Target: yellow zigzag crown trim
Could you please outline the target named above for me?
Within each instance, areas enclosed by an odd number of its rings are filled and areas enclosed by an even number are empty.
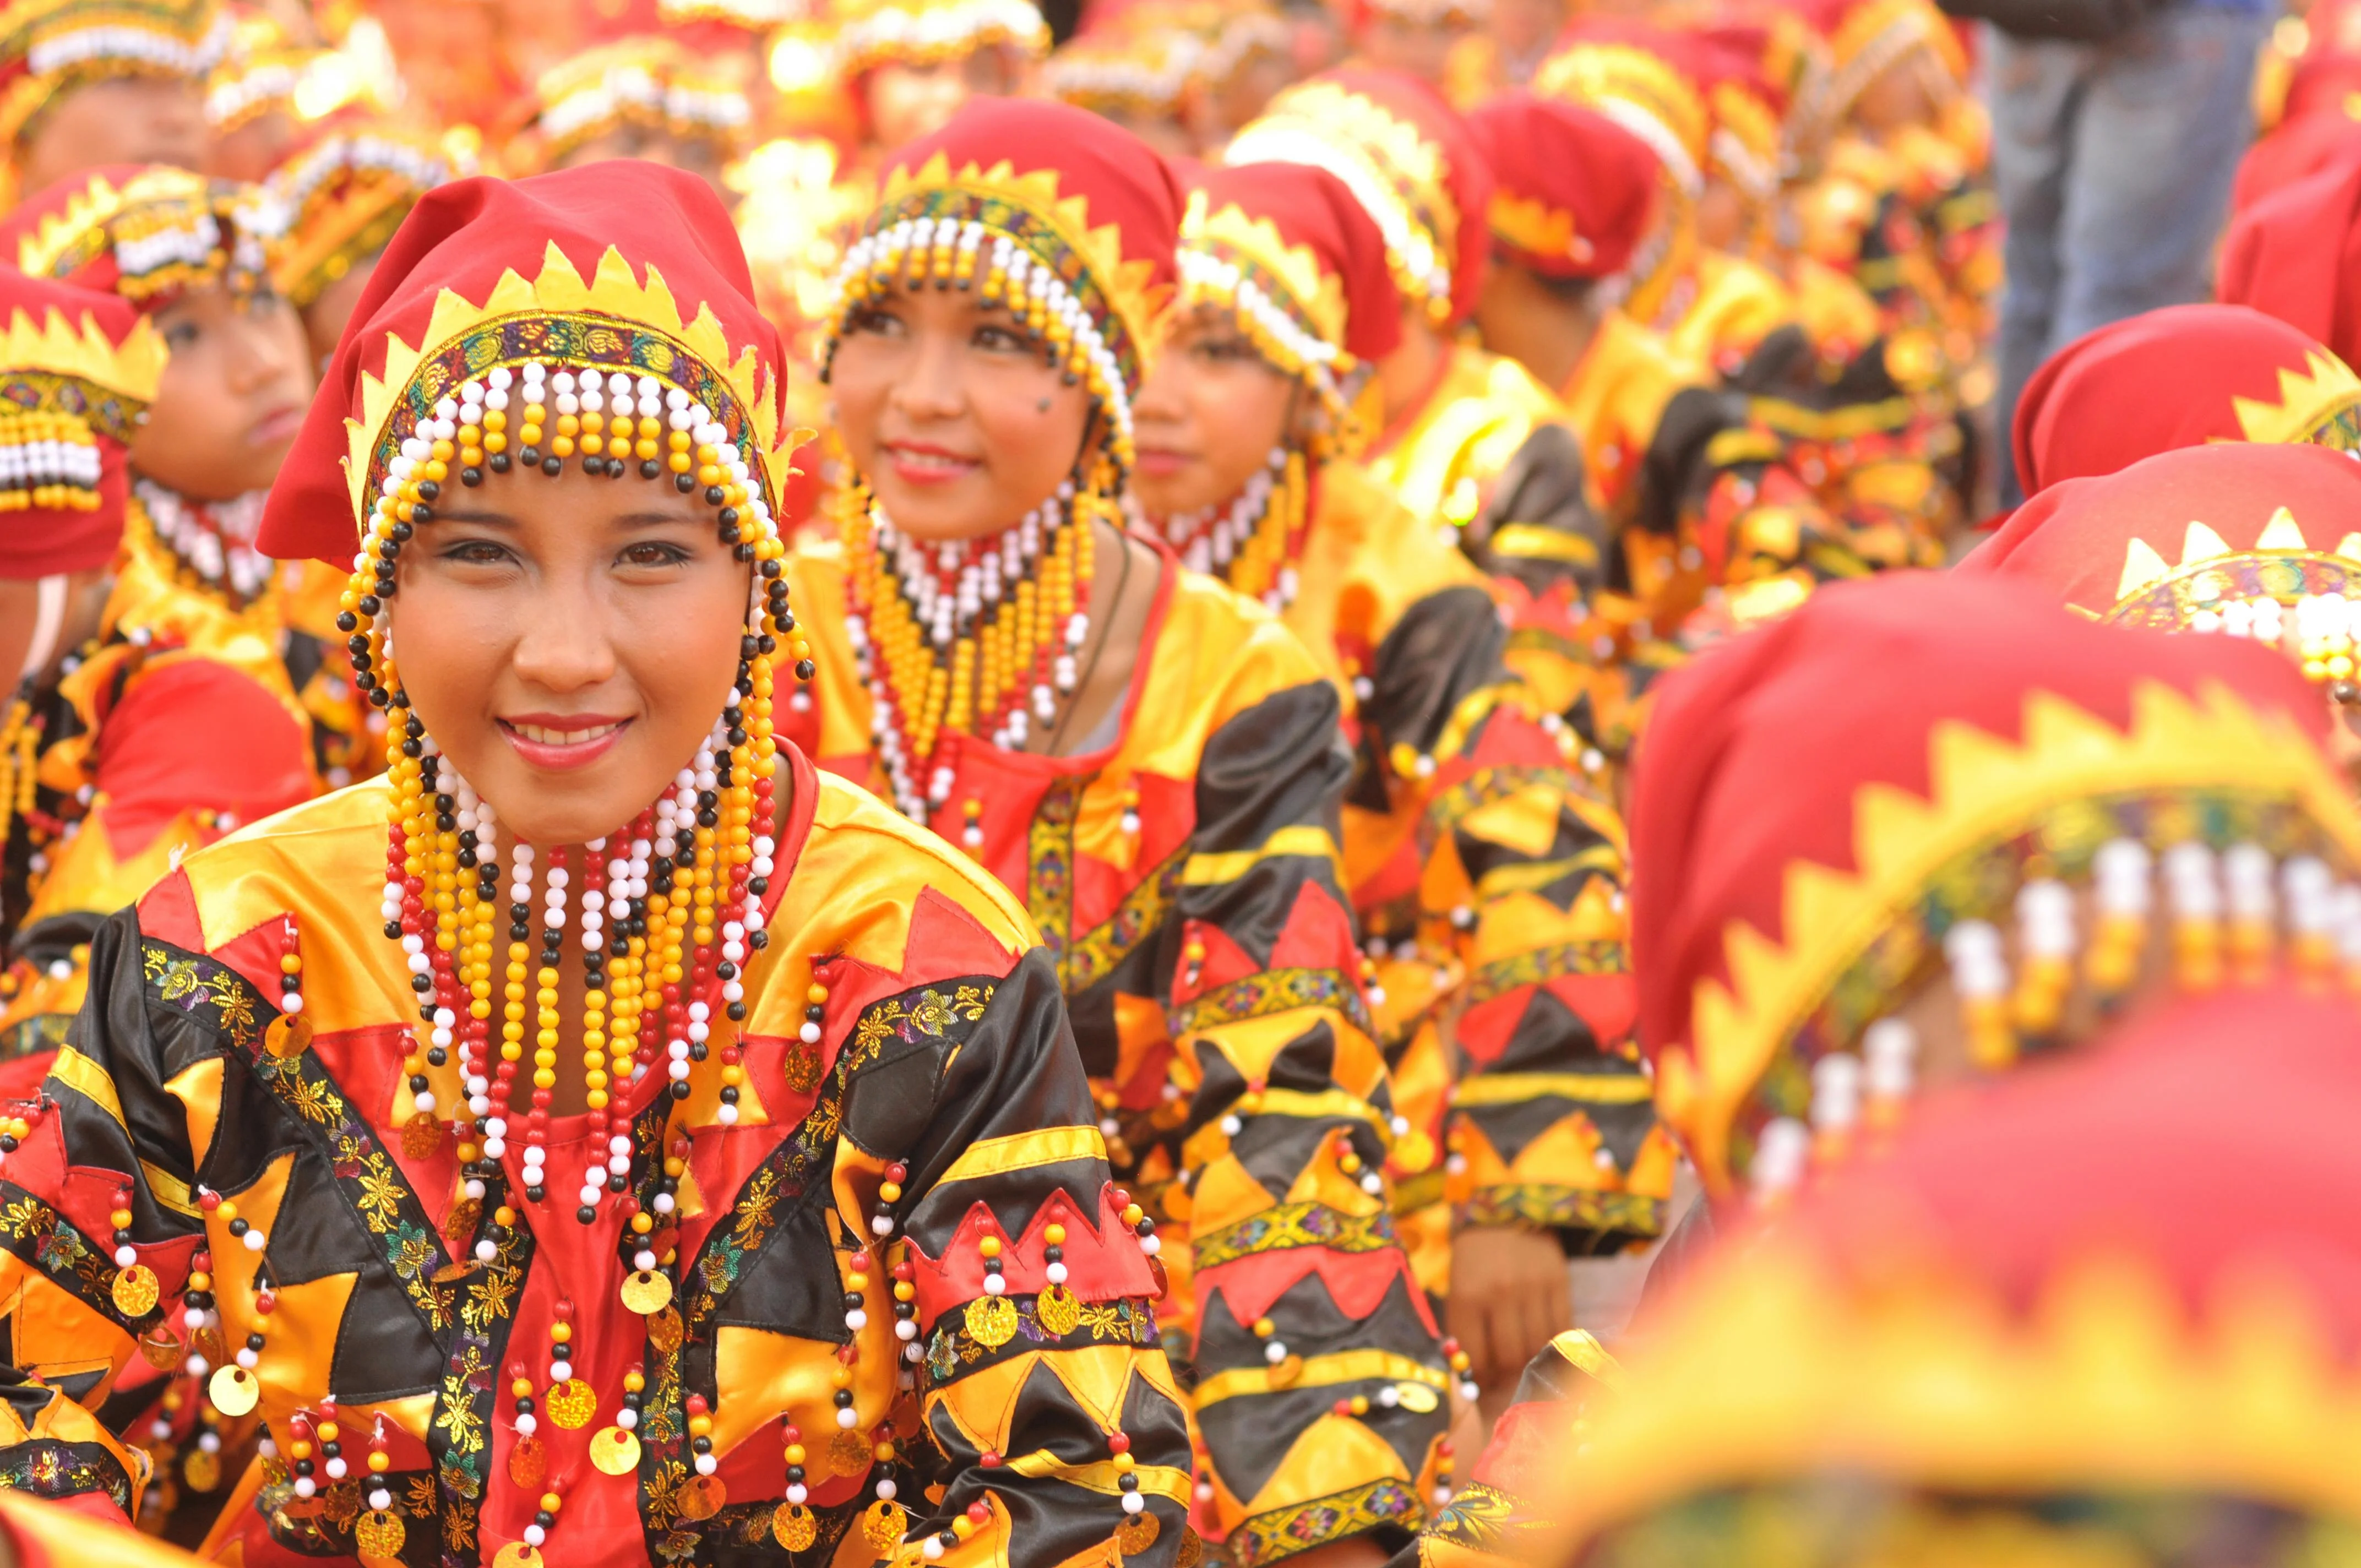
[[[357,519],[365,519],[370,504],[366,489],[371,461],[405,389],[422,364],[454,339],[486,323],[509,317],[573,313],[602,314],[667,338],[722,378],[740,402],[753,435],[753,459],[767,470],[780,433],[768,371],[752,345],[735,353],[709,304],[699,301],[695,317],[684,323],[678,305],[654,266],[647,267],[644,284],[620,252],[609,246],[588,282],[554,241],[546,247],[541,271],[530,280],[508,269],[479,304],[446,288],[438,296],[421,344],[414,346],[390,331],[382,372],[362,374],[359,419],[347,418],[347,479]]]
[[[2234,397],[2233,408],[2246,439],[2250,443],[2290,444],[2314,441],[2317,433],[2338,415],[2361,406],[2361,378],[2334,355],[2323,349],[2308,352],[2303,371],[2282,367],[2278,373],[2278,401]]]
[[[1488,214],[1490,230],[1500,238],[1529,254],[1582,261],[1588,259],[1588,246],[1577,246],[1577,227],[1574,214],[1541,200],[1499,192],[1491,198]]]
[[[1251,215],[1233,203],[1209,214],[1202,191],[1191,198],[1182,232],[1182,243],[1200,249],[1224,248],[1245,257],[1281,284],[1289,295],[1284,303],[1327,344],[1341,348],[1346,333],[1348,307],[1341,280],[1323,269],[1311,247],[1288,243],[1272,219]]]
[[[947,154],[939,151],[917,170],[898,166],[890,173],[870,226],[873,229],[893,222],[890,213],[898,202],[938,190],[952,190],[1019,206],[1049,227],[1083,262],[1117,314],[1143,364],[1156,347],[1159,320],[1170,300],[1170,289],[1155,284],[1153,263],[1124,258],[1120,225],[1114,223],[1092,225],[1086,197],[1060,195],[1056,170],[1044,168],[1019,175],[1005,159],[987,169],[971,161],[953,173]]]
[[[2348,1461],[2361,1437],[2361,1380],[2337,1356],[2308,1297],[2267,1275],[2218,1281],[2197,1321],[2148,1263],[2118,1254],[2062,1259],[2021,1316],[1990,1288],[1924,1255],[1894,1258],[1872,1281],[1842,1280],[1796,1244],[1768,1236],[1730,1251],[1677,1302],[1653,1343],[1671,1353],[1643,1357],[1588,1409],[1581,1454],[1567,1461],[1555,1490],[1568,1539],[1533,1561],[1571,1561],[1576,1545],[1678,1500],[1731,1486],[1853,1474],[1980,1496],[2019,1497],[2086,1491],[2230,1495],[2361,1520],[2361,1475]]]
[[[1334,82],[1313,82],[1284,91],[1268,106],[1261,122],[1295,122],[1330,146],[1347,148],[1365,161],[1398,194],[1407,183],[1419,210],[1408,214],[1435,244],[1439,255],[1448,259],[1455,248],[1449,221],[1457,216],[1445,189],[1443,153],[1412,122],[1397,117],[1379,104]]]
[[[115,344],[88,313],[71,318],[52,305],[38,323],[21,306],[11,312],[5,334],[0,336],[0,379],[34,374],[71,378],[143,404],[152,402],[169,351],[148,318],[139,316],[124,342]]]
[[[1634,45],[1600,40],[1578,42],[1545,59],[1535,79],[1535,91],[1595,109],[1618,101],[1642,110],[1671,135],[1694,169],[1702,165],[1708,148],[1709,121],[1705,104],[1694,88],[1667,61],[1649,50]]]
[[[2115,591],[2116,608],[2171,577],[2232,559],[2248,559],[2268,555],[2321,554],[2309,543],[2287,507],[2279,508],[2250,549],[2234,549],[2209,524],[2192,520],[2185,528],[2181,557],[2178,565],[2168,563],[2161,554],[2146,541],[2136,537],[2127,544],[2125,563]],[[2361,571],[2361,532],[2346,532],[2332,554]]]
[[[1937,723],[1928,733],[1928,791],[1925,797],[1883,781],[1859,786],[1850,801],[1854,872],[1797,858],[1785,866],[1778,939],[1736,918],[1722,932],[1727,980],[1700,978],[1694,992],[1689,1042],[1668,1047],[1657,1063],[1659,1111],[1683,1139],[1708,1189],[1724,1192],[1731,1180],[1730,1138],[1743,1109],[1784,1042],[1849,964],[1909,908],[1932,873],[1966,849],[2020,831],[2040,815],[2066,802],[2150,790],[2231,785],[2288,796],[2356,859],[2361,859],[2361,815],[2312,740],[2290,718],[2258,711],[2219,683],[2206,682],[2193,697],[2158,681],[2141,681],[2132,690],[2130,728],[2123,731],[2056,693],[2036,690],[2025,696],[2021,743],[1956,719]]]
[[[119,188],[104,177],[94,177],[71,194],[64,209],[44,215],[34,231],[19,239],[16,269],[29,275],[53,277],[67,257],[88,242],[93,234],[132,208],[156,203],[210,203],[210,189],[205,178],[177,168],[146,168]]]

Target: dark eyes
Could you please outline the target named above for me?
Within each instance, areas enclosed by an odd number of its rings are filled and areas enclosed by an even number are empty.
[[[1227,334],[1218,336],[1200,337],[1188,351],[1200,359],[1220,363],[1231,363],[1257,360],[1262,356],[1251,341],[1243,335]]]
[[[676,544],[649,540],[628,546],[618,556],[619,564],[640,567],[657,567],[685,565],[691,560],[690,552]]]
[[[193,346],[202,336],[202,330],[197,323],[188,320],[181,320],[170,323],[164,327],[162,334],[168,347],[177,351],[184,351]]]
[[[856,311],[847,323],[846,335],[869,334],[883,335],[896,335],[902,329],[903,323],[898,316],[890,310],[877,305],[870,305]]]
[[[676,543],[660,541],[642,541],[627,545],[616,555],[616,565],[640,569],[669,568],[687,565],[692,559],[691,552]],[[459,539],[440,551],[440,559],[460,565],[475,566],[495,566],[513,563],[516,557],[511,547],[491,539]]]

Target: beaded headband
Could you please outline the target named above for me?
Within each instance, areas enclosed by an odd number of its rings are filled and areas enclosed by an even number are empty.
[[[273,110],[294,114],[294,98],[307,68],[325,51],[295,44],[275,20],[259,16],[246,17],[236,24],[224,59],[211,71],[207,82],[204,105],[206,123],[217,136],[230,132]]]
[[[1535,77],[1534,91],[1602,113],[1649,145],[1679,193],[1693,199],[1701,189],[1700,160],[1709,143],[1708,118],[1703,102],[1670,62],[1646,49],[1621,42],[1586,39],[1556,52],[1543,61]]]
[[[693,59],[665,39],[629,39],[597,49],[555,68],[544,76],[538,92],[543,105],[535,123],[544,143],[544,155],[555,159],[620,126],[642,126],[688,139],[733,140],[751,123],[752,111],[742,90],[700,69]]]
[[[121,342],[115,342],[87,313],[72,321],[53,305],[37,321],[21,305],[12,310],[0,340],[0,513],[35,508],[92,511],[99,507],[104,462],[100,440],[127,444],[155,391],[167,355],[161,338],[142,316]]]
[[[1108,449],[1122,473],[1129,473],[1134,456],[1132,400],[1145,378],[1165,301],[1148,280],[1152,267],[1123,258],[1121,234],[1113,224],[1093,227],[1084,199],[1060,196],[1057,172],[1045,169],[1019,175],[1005,161],[986,170],[970,163],[955,173],[939,152],[917,170],[895,168],[862,235],[851,247],[837,278],[821,356],[824,380],[846,323],[862,305],[899,287],[974,288],[983,305],[1004,305],[1042,340],[1053,365],[1089,389],[1109,419]]]
[[[15,265],[27,274],[82,282],[84,270],[111,255],[116,276],[89,281],[146,309],[159,308],[184,291],[220,283],[243,293],[261,285],[268,277],[269,244],[279,237],[279,216],[256,190],[158,165],[138,170],[119,185],[106,174],[93,175],[73,191],[61,209],[45,214],[19,238]]]
[[[2347,453],[2361,452],[2361,378],[2333,354],[2321,350],[2308,353],[2302,372],[2282,367],[2278,373],[2278,400],[2234,398],[2233,408],[2246,439],[2250,443],[2315,444]]]
[[[1225,150],[1224,163],[1233,166],[1267,162],[1300,163],[1324,169],[1345,183],[1383,235],[1389,268],[1405,298],[1418,302],[1437,323],[1449,320],[1452,311],[1453,265],[1458,223],[1473,219],[1455,213],[1444,186],[1443,154],[1412,124],[1342,84],[1316,81],[1289,91],[1260,118],[1243,128]]]
[[[1919,46],[1928,49],[1955,81],[1966,74],[1960,45],[1940,13],[1927,0],[1870,0],[1851,10],[1828,36],[1833,69],[1821,112],[1833,119],[1847,115],[1861,93],[1880,73]]]
[[[379,129],[330,135],[283,165],[266,182],[265,191],[285,216],[286,237],[272,269],[279,291],[300,308],[307,306],[354,266],[382,249],[407,214],[426,192],[471,171],[457,168],[439,145],[423,137]]]
[[[1193,80],[1204,48],[1199,39],[1175,26],[1143,34],[1111,31],[1104,36],[1077,39],[1052,53],[1045,69],[1044,82],[1052,96],[1097,114],[1166,116],[1177,112],[1186,88]]]
[[[2261,712],[2219,685],[2191,696],[2157,682],[2135,686],[2127,726],[2120,729],[2053,692],[2030,693],[2016,741],[1955,721],[1933,729],[1924,796],[1879,784],[1862,786],[1850,801],[1854,847],[1848,870],[1798,859],[1785,867],[1780,938],[1734,919],[1722,933],[1724,978],[1697,981],[1686,1043],[1668,1044],[1657,1061],[1657,1102],[1714,1193],[1727,1195],[1742,1176],[1766,1195],[1791,1188],[1815,1157],[1910,1092],[1916,1047],[1886,1015],[1948,966],[1976,1064],[1993,1069],[2052,1044],[2076,972],[2072,900],[2045,890],[2077,882],[2095,888],[2100,918],[2081,967],[2102,1001],[2125,994],[2137,975],[2159,865],[2169,900],[2176,974],[2196,990],[2270,964],[2282,916],[2296,966],[2316,974],[2337,965],[2330,916],[2361,893],[2341,891],[2361,868],[2361,819],[2333,766],[2291,719]],[[2010,970],[1998,932],[2010,922],[2020,931],[2018,969]]]
[[[1031,0],[887,0],[882,4],[853,0],[841,6],[829,49],[839,76],[847,81],[884,63],[930,65],[990,46],[1012,48],[1037,60],[1049,51],[1051,33]]]
[[[1288,244],[1270,219],[1252,216],[1233,203],[1212,212],[1202,191],[1191,195],[1178,258],[1183,308],[1211,302],[1233,312],[1259,353],[1273,366],[1310,385],[1334,424],[1341,429],[1350,414],[1347,381],[1361,366],[1340,344],[1345,334],[1346,304],[1342,281],[1323,271],[1310,247]]]
[[[2307,679],[2350,689],[2361,676],[2361,533],[2346,532],[2332,552],[2312,546],[2287,508],[2279,509],[2250,549],[2235,550],[2202,521],[2187,524],[2179,563],[2170,563],[2144,539],[2130,540],[2114,605],[2096,618],[2108,623],[2246,638],[2279,647],[2295,659]]]
[[[179,5],[129,0],[29,0],[0,14],[0,138],[14,140],[59,92],[87,82],[127,75],[202,79],[222,60],[232,36],[231,24],[206,0]]]

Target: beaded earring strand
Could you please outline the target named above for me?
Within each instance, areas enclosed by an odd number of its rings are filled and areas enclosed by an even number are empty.
[[[1264,467],[1252,476],[1240,494],[1226,504],[1166,518],[1160,531],[1190,570],[1221,577],[1233,589],[1258,600],[1276,614],[1288,609],[1300,587],[1297,566],[1309,521],[1309,488],[1306,460],[1301,451],[1282,445],[1272,450]]]

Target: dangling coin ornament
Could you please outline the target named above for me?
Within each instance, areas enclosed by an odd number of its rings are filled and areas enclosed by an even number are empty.
[[[619,1477],[638,1468],[642,1447],[633,1432],[619,1427],[610,1427],[602,1431],[590,1442],[590,1454],[594,1465],[604,1474]]]
[[[140,1318],[153,1309],[161,1295],[159,1282],[152,1270],[143,1264],[135,1263],[117,1271],[111,1288],[113,1302],[117,1310],[126,1318]]]
[[[842,1475],[856,1475],[864,1473],[872,1459],[872,1444],[858,1431],[840,1430],[831,1441],[829,1451],[829,1463],[833,1472]]]
[[[252,1410],[259,1400],[259,1381],[245,1367],[233,1365],[216,1369],[209,1379],[208,1391],[213,1403],[223,1414],[234,1417],[243,1416]]]
[[[312,1025],[308,1014],[295,1014],[274,1018],[266,1029],[264,1044],[266,1051],[276,1059],[285,1060],[299,1056],[307,1049],[313,1036]]]
[[[668,1306],[648,1317],[647,1331],[650,1342],[660,1353],[669,1355],[680,1346],[686,1335],[682,1319],[676,1310]]]
[[[1073,1332],[1079,1325],[1081,1319],[1081,1304],[1078,1298],[1063,1285],[1053,1283],[1038,1296],[1035,1313],[1042,1328],[1052,1335],[1061,1337]]]
[[[726,1500],[726,1487],[715,1476],[697,1475],[681,1486],[676,1494],[676,1508],[681,1518],[694,1521],[702,1521],[719,1512]]]
[[[674,1294],[672,1283],[667,1276],[652,1270],[640,1270],[627,1276],[620,1288],[620,1298],[629,1310],[643,1317],[661,1311],[671,1303]]]
[[[138,1343],[143,1356],[152,1367],[161,1371],[171,1371],[179,1368],[186,1348],[166,1322],[160,1322],[141,1333]]]
[[[596,1392],[587,1381],[577,1376],[551,1387],[544,1399],[544,1406],[552,1420],[566,1430],[578,1430],[588,1425],[596,1414],[598,1401]]]
[[[984,1296],[971,1301],[965,1309],[965,1320],[968,1332],[980,1343],[989,1348],[996,1349],[1013,1338],[1017,1330],[1018,1315],[1015,1305],[1004,1296]]]
[[[394,1558],[400,1555],[406,1539],[406,1526],[400,1517],[387,1510],[372,1510],[359,1517],[354,1527],[355,1544],[359,1553],[365,1556]]]
[[[1137,1514],[1127,1514],[1117,1528],[1115,1538],[1119,1549],[1127,1556],[1147,1551],[1158,1540],[1161,1526],[1154,1516],[1143,1510]]]
[[[812,1545],[817,1536],[817,1520],[808,1508],[799,1504],[782,1503],[774,1512],[771,1531],[780,1546],[790,1552],[800,1552]]]
[[[1437,1390],[1424,1383],[1402,1382],[1395,1387],[1400,1409],[1421,1414],[1431,1413],[1440,1407],[1441,1397]]]
[[[182,1471],[185,1481],[191,1490],[202,1493],[214,1491],[220,1482],[220,1463],[216,1453],[197,1447],[183,1461]]]
[[[402,1129],[402,1144],[405,1156],[414,1160],[429,1159],[442,1148],[444,1142],[444,1125],[430,1114],[412,1114]]]
[[[879,1499],[864,1513],[862,1527],[864,1536],[879,1556],[890,1556],[901,1544],[906,1530],[907,1516],[901,1505],[889,1499]]]
[[[522,1489],[532,1490],[540,1486],[546,1474],[547,1463],[545,1448],[538,1435],[529,1434],[517,1440],[510,1451],[508,1467],[511,1482]]]
[[[493,1568],[543,1568],[544,1559],[538,1549],[522,1541],[513,1541],[503,1546],[492,1560]]]

